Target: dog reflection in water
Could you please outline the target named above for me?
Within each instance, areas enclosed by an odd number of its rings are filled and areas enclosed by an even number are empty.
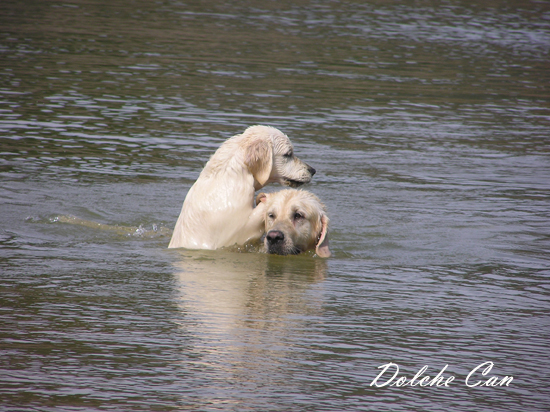
[[[280,344],[293,345],[288,342],[302,342],[311,340],[311,320],[320,317],[325,306],[324,288],[320,285],[327,275],[329,260],[312,258],[306,254],[290,257],[258,253],[238,253],[228,250],[199,250],[175,249],[170,252],[178,261],[174,275],[174,300],[181,313],[175,313],[175,322],[179,324],[186,337],[186,353],[201,355],[195,357],[198,364],[232,377],[239,376],[254,380],[256,386],[269,385],[272,377],[280,373],[281,361]]]
[[[322,289],[312,289],[312,285],[322,282],[326,278],[328,269],[328,260],[313,258],[307,254],[290,258],[262,253],[237,253],[231,250],[218,250],[214,251],[178,249],[171,252],[177,260],[175,267],[176,290],[179,290],[179,299],[182,310],[190,314],[211,331],[237,330],[245,319],[255,320],[260,323],[268,321],[262,317],[274,318],[279,317],[285,318],[293,311],[304,315],[322,310]]]
[[[329,249],[328,232],[329,219],[327,215],[326,209],[317,196],[308,191],[288,189],[269,194],[261,193],[256,197],[256,204],[265,203],[265,234],[264,245],[266,253],[283,255],[298,254],[313,249],[319,257],[328,257],[332,254]]]

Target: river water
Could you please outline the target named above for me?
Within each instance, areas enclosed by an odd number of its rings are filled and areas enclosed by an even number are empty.
[[[550,56],[550,5],[540,1],[286,1],[215,2],[211,1],[4,1],[0,5],[0,410],[5,411],[518,411],[544,411],[550,403]],[[167,250],[167,246],[184,197],[208,158],[222,141],[254,124],[273,125],[289,135],[299,157],[318,170],[308,187],[326,203],[330,218],[331,259],[309,255],[284,257],[235,250],[205,251]],[[417,385],[424,375],[433,378],[442,370],[440,385]],[[410,385],[410,379],[425,366],[429,368]]]

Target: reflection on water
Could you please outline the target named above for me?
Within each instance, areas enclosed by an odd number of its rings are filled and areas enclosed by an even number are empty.
[[[7,0],[0,3],[0,381],[1,410],[304,410],[514,410],[541,411],[548,405],[549,271],[550,170],[548,166],[550,9],[544,2],[506,1],[392,2],[173,2],[119,1],[108,4],[76,0],[63,3]],[[219,143],[252,124],[268,124],[283,130],[293,141],[297,155],[319,171],[308,188],[323,200],[330,214],[332,258],[324,260],[307,256],[278,257],[241,249],[199,252],[165,249],[186,193]],[[431,371],[444,367],[457,376],[454,388],[371,388],[378,366],[393,361],[409,376],[428,364]],[[462,382],[470,369],[485,361],[495,362],[495,373],[515,377],[510,388],[466,388]]]
[[[260,324],[269,329],[278,327],[276,319],[285,318],[295,312],[307,313],[313,310],[320,310],[321,301],[316,303],[306,297],[310,284],[320,282],[326,277],[327,265],[324,260],[307,257],[298,257],[288,258],[256,253],[239,253],[216,251],[189,251],[181,254],[184,258],[175,265],[179,270],[176,275],[182,296],[182,308],[189,316],[206,318],[197,321],[205,322],[205,331],[216,333],[238,330],[239,326],[248,322]]]
[[[198,363],[219,369],[225,380],[237,379],[241,383],[261,387],[275,380],[286,386],[284,380],[276,376],[285,366],[284,358],[293,357],[295,343],[308,338],[304,333],[309,318],[322,316],[323,308],[322,288],[317,285],[326,277],[327,267],[326,261],[307,257],[284,258],[265,254],[199,251],[201,252],[181,252],[177,266],[180,270],[176,274],[180,308],[186,317],[179,327],[193,336],[196,343],[192,350],[199,356]]]
[[[206,376],[208,381],[196,380],[196,376],[184,377],[182,385],[193,385],[180,394],[184,404],[194,404],[200,409],[207,405],[215,409],[217,405],[240,409],[251,403],[264,410],[279,396],[286,396],[297,388],[286,380],[299,373],[298,366],[305,354],[300,342],[310,339],[306,330],[312,319],[321,317],[323,312],[323,292],[322,283],[327,272],[327,261],[304,256],[288,258],[255,253],[237,253],[229,251],[185,251],[177,250],[173,252],[178,270],[175,274],[176,303],[182,313],[174,319],[182,336],[188,337],[182,369]],[[289,405],[293,403],[283,400],[282,404]]]

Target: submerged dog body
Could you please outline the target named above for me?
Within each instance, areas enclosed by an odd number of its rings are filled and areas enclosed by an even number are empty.
[[[329,249],[328,234],[328,226],[329,220],[326,209],[317,196],[307,191],[288,189],[269,194],[261,193],[256,198],[258,205],[265,204],[265,234],[264,244],[266,252],[280,255],[296,254],[314,249],[319,257],[328,257],[332,254]]]
[[[199,177],[189,191],[185,199],[168,248],[211,249],[240,244],[260,239],[264,232],[265,204],[260,204],[254,208],[254,192],[269,183],[278,182],[283,185],[293,187],[309,182],[316,171],[293,155],[293,147],[288,137],[276,128],[265,126],[252,126],[239,135],[234,136],[223,143],[206,164]]]

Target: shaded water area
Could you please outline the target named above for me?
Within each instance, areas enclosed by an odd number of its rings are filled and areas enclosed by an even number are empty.
[[[204,1],[1,1],[0,10],[0,411],[188,410],[193,411],[511,411],[544,411],[550,403],[550,144],[550,4],[538,1],[354,2],[255,1],[227,3]],[[318,170],[308,187],[324,201],[330,214],[331,259],[308,255],[283,257],[236,250],[200,251],[166,249],[185,195],[218,144],[252,124],[273,125],[289,135],[299,157]],[[392,361],[409,380],[426,365],[424,376],[456,377],[448,386],[398,386],[394,365],[376,382],[381,367]],[[477,382],[501,383],[504,377],[513,377],[501,386],[474,386]]]

